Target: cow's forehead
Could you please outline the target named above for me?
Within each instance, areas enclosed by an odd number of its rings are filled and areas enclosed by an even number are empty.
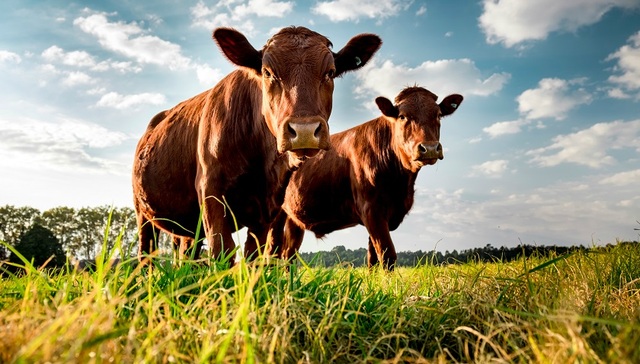
[[[306,49],[312,47],[318,47],[327,48],[331,47],[331,43],[328,38],[318,33],[303,27],[288,27],[281,30],[271,38],[267,42],[263,49],[263,52],[271,52],[290,51],[294,49]]]
[[[408,87],[404,89],[397,95],[395,99],[395,103],[399,105],[406,102],[417,101],[432,101],[435,103],[437,100],[438,96],[428,90],[421,87],[414,86],[412,87]]]

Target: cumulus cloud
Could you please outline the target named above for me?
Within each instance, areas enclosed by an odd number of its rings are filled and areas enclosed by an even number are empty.
[[[509,161],[505,160],[501,159],[502,160],[496,160],[488,161],[478,165],[472,166],[471,176],[484,176],[488,177],[495,178],[501,177],[503,173],[507,170]]]
[[[618,87],[609,91],[609,96],[616,98],[627,98],[634,97],[640,101],[640,30],[629,38],[628,44],[623,46],[615,52],[609,55],[606,60],[608,61],[617,60],[617,63],[614,68],[615,75],[610,76],[608,80]],[[630,96],[631,93],[635,96]]]
[[[531,122],[528,120],[517,120],[513,121],[509,121],[497,122],[488,127],[483,128],[483,131],[488,134],[492,138],[504,135],[511,134],[515,134],[521,131],[523,126],[527,125]]]
[[[295,3],[290,1],[258,0],[249,0],[248,2],[239,4],[235,1],[220,1],[210,7],[206,5],[202,0],[190,9],[192,17],[192,22],[193,26],[203,27],[209,30],[221,26],[230,26],[247,33],[252,34],[255,30],[253,23],[250,18],[251,16],[262,17],[272,17],[281,18],[291,13]]]
[[[596,124],[586,129],[571,134],[555,136],[551,145],[526,152],[531,158],[531,162],[543,167],[557,166],[562,163],[572,163],[597,168],[615,163],[615,158],[608,154],[611,150],[634,149],[640,153],[640,120],[626,122],[618,121]]]
[[[101,46],[109,50],[133,59],[142,64],[152,64],[167,67],[173,70],[178,69],[184,69],[190,67],[190,59],[182,55],[180,46],[151,35],[146,35],[144,30],[136,23],[110,22],[104,13],[90,15],[86,17],[80,17],[74,20],[74,25],[78,26],[81,30],[96,37]]]
[[[555,78],[547,78],[540,80],[537,88],[531,89],[525,91],[516,98],[519,104],[519,112],[528,119],[554,118],[557,120],[565,119],[569,111],[580,105],[592,102],[592,96],[580,86],[584,79],[566,80]]]
[[[562,1],[552,0],[526,1],[514,0],[483,0],[483,12],[479,19],[479,24],[486,37],[487,42],[491,44],[501,43],[507,47],[512,47],[527,41],[545,40],[549,33],[560,31],[567,31],[572,32],[584,26],[596,23],[609,11],[614,7],[629,8],[639,7],[640,3],[636,0],[566,0]]]
[[[20,63],[22,59],[21,58],[18,54],[8,51],[4,50],[0,50],[0,64],[3,63]]]
[[[67,66],[79,68],[86,68],[94,71],[103,72],[111,69],[116,70],[122,73],[131,72],[139,73],[142,69],[138,66],[134,66],[131,62],[118,62],[109,60],[100,62],[97,62],[94,57],[87,52],[83,51],[73,51],[67,52],[63,49],[55,45],[53,45],[42,52],[41,57],[46,61],[52,63],[61,64]]]
[[[427,88],[441,97],[454,93],[466,95],[488,96],[501,90],[510,77],[509,73],[495,73],[485,77],[470,59],[453,59],[451,60],[427,61],[414,68],[403,65],[397,65],[388,60],[380,64],[374,60],[354,75],[360,80],[360,85],[356,91],[365,95],[383,95],[392,99],[399,93],[401,87],[417,84]]]
[[[75,170],[80,169],[95,172],[111,172],[125,174],[126,168],[118,163],[91,155],[89,149],[101,149],[120,145],[130,137],[122,133],[112,131],[98,125],[70,119],[56,119],[54,123],[23,118],[19,120],[10,120],[0,119],[0,138],[5,141],[0,146],[0,150],[6,159],[22,161],[21,163],[37,169],[66,170]]]
[[[214,85],[224,77],[224,75],[219,69],[215,69],[207,65],[196,65],[196,70],[197,76],[199,81],[202,85],[210,87]]]
[[[634,184],[640,185],[640,169],[636,169],[631,171],[621,172],[605,178],[600,181],[600,184],[605,184],[618,186],[622,186]]]
[[[96,83],[94,79],[85,73],[81,72],[68,72],[62,80],[62,84],[69,87],[74,87],[74,86],[91,84]]]
[[[593,99],[591,94],[586,91],[581,85],[586,81],[582,78],[570,80],[566,80],[555,78],[546,78],[539,81],[538,87],[526,90],[519,95],[516,99],[519,105],[518,109],[521,117],[517,120],[513,121],[503,121],[497,122],[487,127],[483,128],[483,132],[494,138],[505,135],[520,133],[524,127],[533,124],[535,120],[547,118],[553,118],[557,120],[564,120],[567,116],[568,112],[581,105],[590,103]],[[536,126],[529,126],[532,128],[544,128],[544,126],[539,120]]]
[[[122,95],[116,92],[109,92],[101,97],[96,106],[105,107],[109,107],[119,109],[128,109],[143,104],[160,105],[166,102],[166,99],[164,95],[157,93],[146,93],[127,95]]]
[[[373,19],[382,19],[397,15],[400,11],[407,10],[413,1],[403,0],[345,0],[334,0],[332,1],[319,2],[310,10],[317,14],[327,16],[332,22],[351,21],[357,21],[363,17]],[[426,9],[423,5],[424,13]]]

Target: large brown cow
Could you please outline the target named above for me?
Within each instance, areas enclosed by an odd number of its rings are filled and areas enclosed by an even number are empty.
[[[245,248],[251,253],[255,248],[254,236],[263,242],[268,232],[263,228],[276,214],[282,202],[284,189],[292,171],[305,159],[330,146],[327,120],[331,113],[334,78],[364,66],[381,45],[380,37],[372,34],[361,34],[351,39],[344,48],[336,53],[332,52],[330,41],[325,37],[304,27],[288,27],[275,34],[261,50],[256,50],[240,32],[227,28],[217,28],[212,36],[229,61],[241,67],[225,77],[213,88],[160,113],[153,118],[137,147],[133,167],[133,191],[140,239],[139,256],[141,260],[155,249],[155,227],[182,238],[186,243],[195,236],[200,214],[203,228],[212,256],[217,257],[230,255],[235,247],[231,233],[244,225],[250,232]]]
[[[383,116],[331,136],[332,148],[301,166],[292,176],[288,185],[282,210],[272,225],[269,237],[268,253],[290,259],[300,247],[305,230],[310,230],[319,238],[333,231],[361,224],[367,228],[369,234],[368,263],[370,267],[382,261],[387,269],[393,269],[397,255],[389,232],[397,228],[413,205],[415,180],[421,167],[434,164],[444,156],[440,139],[441,117],[453,114],[464,98],[457,94],[447,96],[438,104],[436,95],[421,87],[408,87],[401,91],[395,99],[395,105],[387,98],[379,97],[375,100]]]

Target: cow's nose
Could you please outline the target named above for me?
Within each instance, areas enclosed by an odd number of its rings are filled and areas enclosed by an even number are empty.
[[[300,119],[291,119],[287,121],[285,136],[286,144],[289,144],[287,150],[307,149],[329,149],[329,137],[328,124],[324,119],[318,118],[302,118]]]
[[[418,153],[420,159],[438,159],[442,160],[444,158],[442,145],[438,142],[433,143],[420,143],[418,146]]]

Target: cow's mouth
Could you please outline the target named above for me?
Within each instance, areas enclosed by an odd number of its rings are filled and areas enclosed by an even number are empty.
[[[296,149],[288,151],[295,157],[300,160],[305,160],[305,159],[314,157],[319,153],[321,149],[311,148],[303,148],[299,149]]]
[[[420,167],[421,167],[425,165],[432,165],[436,164],[439,159],[437,158],[425,158],[421,159],[418,159],[414,160],[414,164],[415,164]]]

